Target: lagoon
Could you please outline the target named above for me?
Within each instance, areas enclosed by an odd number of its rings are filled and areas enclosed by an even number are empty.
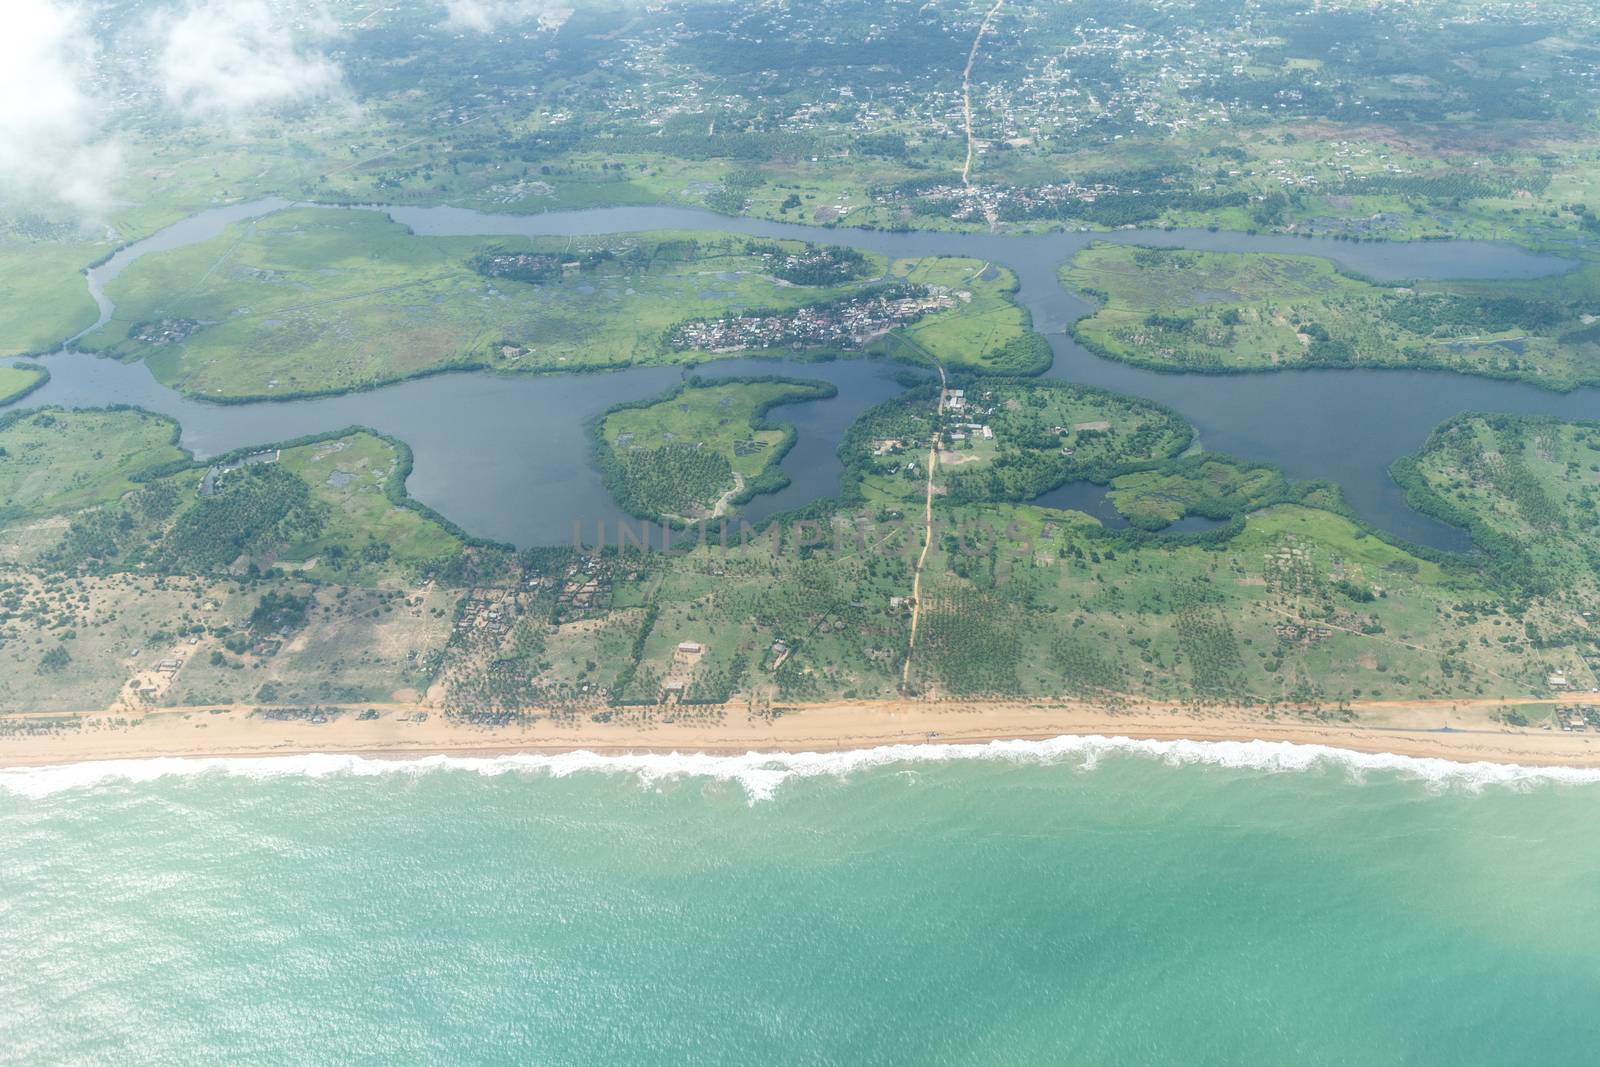
[[[1289,252],[1324,256],[1345,269],[1388,283],[1418,278],[1528,278],[1559,272],[1572,265],[1562,258],[1489,242],[1367,243],[1194,230],[1008,235],[854,230],[779,223],[674,207],[629,207],[527,215],[492,214],[455,207],[373,207],[422,235],[586,235],[664,229],[704,230],[837,243],[895,256],[958,255],[1003,263],[1019,275],[1019,298],[1056,355],[1047,376],[1156,400],[1175,408],[1195,426],[1202,447],[1277,464],[1293,480],[1326,479],[1339,483],[1357,514],[1390,533],[1431,547],[1460,549],[1466,534],[1413,512],[1386,471],[1395,458],[1418,449],[1435,425],[1466,410],[1600,417],[1600,389],[1557,394],[1530,385],[1433,371],[1322,369],[1239,375],[1162,373],[1103,359],[1078,346],[1063,330],[1093,306],[1058,283],[1057,268],[1094,240],[1224,251]],[[603,374],[551,374],[534,377],[447,374],[339,397],[220,406],[187,399],[156,383],[143,365],[127,366],[68,351],[49,358],[53,379],[28,402],[81,407],[128,402],[175,417],[183,427],[183,444],[201,456],[361,423],[396,435],[412,446],[416,462],[408,489],[474,534],[523,546],[570,542],[573,523],[621,520],[592,466],[583,425],[612,404],[659,393],[691,372],[707,376],[778,374],[826,379],[840,388],[838,397],[785,408],[780,417],[798,428],[798,444],[783,461],[790,488],[747,504],[742,514],[754,520],[836,492],[841,469],[834,451],[846,427],[866,408],[897,393],[896,367],[877,361],[725,360],[692,368],[647,367]],[[103,286],[142,254],[207,239],[230,223],[290,206],[271,198],[204,212],[127,247],[86,273],[104,321],[111,311]]]

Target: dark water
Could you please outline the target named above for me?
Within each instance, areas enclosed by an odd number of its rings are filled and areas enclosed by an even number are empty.
[[[82,407],[127,403],[176,418],[183,429],[182,444],[202,459],[241,447],[362,425],[400,437],[413,448],[415,465],[407,486],[412,495],[456,521],[473,534],[523,546],[571,542],[576,520],[592,544],[598,522],[611,531],[625,517],[605,490],[590,457],[587,424],[614,404],[657,395],[683,379],[689,369],[675,366],[646,367],[606,373],[510,377],[468,373],[440,375],[366,392],[304,401],[219,405],[190,400],[157,383],[143,364],[129,365],[76,352],[51,356],[52,381],[28,400],[30,404]],[[901,391],[893,377],[905,368],[876,359],[821,363],[768,359],[731,359],[692,368],[702,378],[770,374],[831,381],[840,391],[832,398],[781,407],[773,416],[796,426],[798,440],[781,465],[792,480],[786,490],[752,500],[740,513],[753,520],[836,493],[842,468],[835,451],[844,431],[863,411]]]
[[[1355,510],[1375,524],[1414,541],[1439,547],[1464,547],[1464,534],[1412,512],[1386,472],[1393,459],[1419,448],[1434,425],[1468,409],[1600,418],[1600,392],[1589,388],[1561,396],[1531,386],[1429,371],[1313,370],[1225,376],[1158,373],[1098,358],[1060,332],[1092,306],[1057,283],[1057,268],[1093,240],[1237,251],[1275,251],[1318,255],[1382,282],[1423,278],[1527,278],[1568,270],[1568,261],[1490,242],[1363,243],[1192,230],[1018,236],[832,229],[732,218],[680,207],[616,208],[525,216],[490,214],[452,207],[398,207],[382,209],[420,235],[581,235],[665,229],[699,229],[839,243],[895,256],[960,255],[1002,262],[1019,274],[1019,297],[1056,352],[1049,376],[1157,400],[1178,410],[1195,426],[1206,448],[1278,464],[1293,479],[1325,478],[1340,483]],[[133,403],[172,415],[184,425],[184,444],[202,455],[357,423],[391,432],[411,443],[417,459],[410,490],[475,533],[524,545],[570,540],[572,522],[620,519],[591,466],[583,424],[614,402],[651,395],[679,379],[678,368],[644,368],[602,375],[550,375],[530,379],[450,374],[340,398],[218,407],[188,401],[155,383],[146,371],[64,353],[50,359],[54,380],[29,403],[79,405]],[[783,493],[751,502],[744,514],[757,517],[827,495],[837,487],[836,442],[857,413],[897,391],[888,369],[869,363],[798,364],[771,360],[731,360],[699,368],[700,374],[777,373],[829,379],[840,387],[839,398],[785,408],[780,415],[799,429],[799,442],[783,464],[794,483]],[[90,289],[109,311],[100,288],[141,254],[209,238],[228,223],[285,206],[274,199],[197,215],[123,251],[90,273]]]

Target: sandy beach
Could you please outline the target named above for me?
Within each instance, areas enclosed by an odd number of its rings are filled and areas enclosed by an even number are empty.
[[[998,739],[1035,740],[1070,735],[1096,735],[1156,740],[1277,741],[1424,758],[1546,766],[1600,767],[1600,733],[1506,727],[1490,718],[1503,702],[1392,702],[1356,706],[1354,723],[1326,722],[1280,710],[1146,705],[1118,710],[1086,703],[855,701],[803,706],[771,718],[731,705],[718,717],[675,716],[670,708],[631,714],[621,721],[563,723],[540,719],[531,724],[490,728],[454,722],[437,709],[395,704],[326,709],[327,722],[270,718],[249,707],[158,710],[132,716],[111,712],[10,716],[7,723],[34,722],[39,732],[12,731],[0,739],[0,766],[27,766],[127,758],[259,756],[343,753],[377,757],[571,751],[712,753],[839,751],[909,743],[980,743]],[[370,706],[379,716],[359,718]]]

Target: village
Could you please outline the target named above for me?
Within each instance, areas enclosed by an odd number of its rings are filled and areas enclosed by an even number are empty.
[[[925,315],[955,306],[959,295],[937,287],[897,286],[870,296],[853,298],[795,309],[789,312],[699,320],[675,326],[667,333],[667,342],[674,350],[699,350],[717,353],[778,347],[825,347],[858,348],[898,326],[913,322]]]
[[[992,184],[964,185],[956,181],[929,186],[899,187],[875,192],[874,203],[889,207],[915,202],[923,213],[936,206],[943,214],[955,221],[981,221],[987,218],[1019,219],[1045,215],[1072,214],[1067,205],[1091,205],[1103,198],[1120,195],[1139,195],[1142,190],[1103,182],[1080,184],[1071,180],[1032,187]]]
[[[137,323],[130,328],[128,336],[132,340],[155,346],[159,346],[182,342],[199,330],[202,324],[196,320],[183,318],[169,318],[151,322]]]

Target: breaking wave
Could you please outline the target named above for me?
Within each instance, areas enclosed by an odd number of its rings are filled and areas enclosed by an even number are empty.
[[[557,754],[521,753],[487,757],[431,756],[393,759],[339,754],[316,754],[278,757],[158,758],[95,761],[53,766],[0,769],[0,792],[32,799],[105,784],[140,784],[164,778],[215,774],[251,779],[417,775],[447,770],[491,777],[509,773],[535,774],[558,778],[589,771],[633,775],[644,787],[675,779],[701,779],[736,783],[752,803],[771,799],[782,784],[793,779],[844,776],[876,768],[963,761],[1043,765],[1060,764],[1092,770],[1106,756],[1144,757],[1177,767],[1199,765],[1266,772],[1342,771],[1355,781],[1375,772],[1433,784],[1478,790],[1485,787],[1600,783],[1600,769],[1546,767],[1366,753],[1326,746],[1264,741],[1141,740],[1097,735],[1073,735],[1038,741],[1004,740],[970,744],[904,744],[838,752],[751,752],[740,755],[659,753],[605,754],[585,751]]]

